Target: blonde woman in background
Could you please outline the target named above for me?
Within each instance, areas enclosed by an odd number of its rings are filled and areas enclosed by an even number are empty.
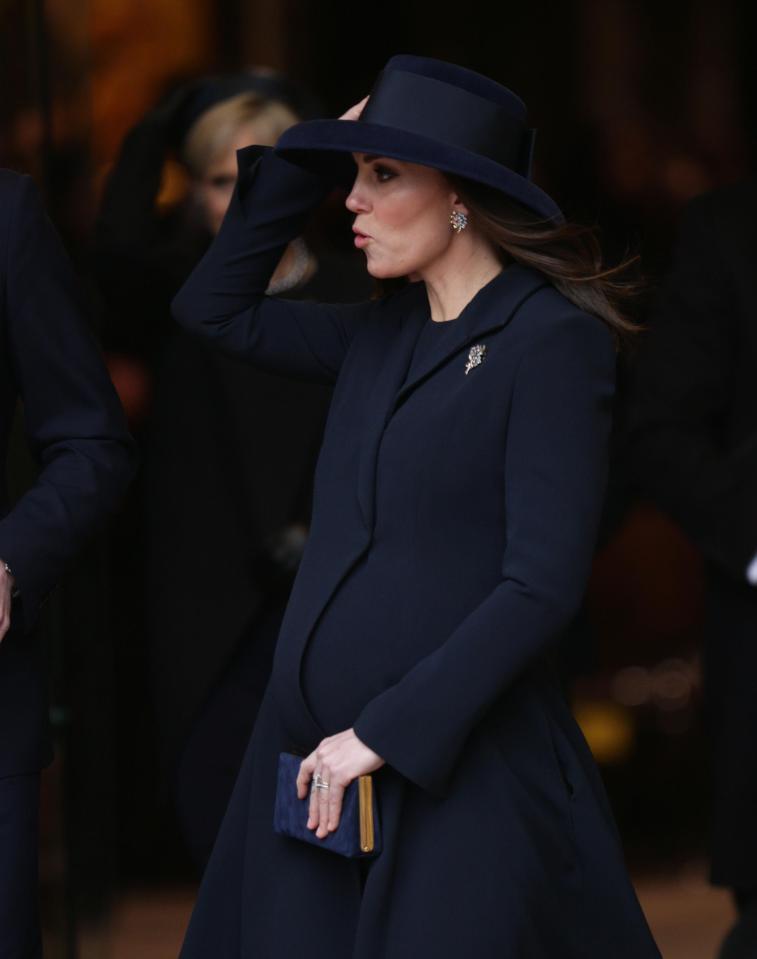
[[[194,203],[201,222],[215,235],[218,231],[229,204],[237,174],[236,150],[255,142],[275,143],[281,133],[298,120],[291,108],[282,102],[268,99],[253,91],[245,91],[219,102],[203,112],[192,124],[182,142],[180,155],[190,175],[190,200]],[[292,259],[292,243],[277,269],[280,278],[286,275],[286,261]]]
[[[128,784],[129,804],[122,810],[122,857],[127,865],[155,862],[171,831],[171,810],[155,810],[154,741],[160,742],[160,764],[174,800],[184,841],[200,868],[210,851],[268,678],[274,640],[307,532],[312,473],[331,392],[322,386],[277,378],[204,350],[170,321],[169,303],[220,228],[236,182],[237,149],[252,142],[273,144],[288,126],[318,111],[303,92],[269,71],[199,81],[172,94],[129,133],[106,187],[97,233],[97,265],[104,310],[104,338],[113,371],[143,449],[144,471],[114,551],[117,674],[120,692],[118,757]],[[350,253],[327,248],[316,231],[289,241],[267,289],[270,295],[338,300],[367,295],[366,279]],[[186,169],[187,189],[183,202],[161,211],[158,203],[165,163],[171,155]]]

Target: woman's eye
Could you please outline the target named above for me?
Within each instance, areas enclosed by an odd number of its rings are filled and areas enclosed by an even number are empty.
[[[211,186],[219,190],[226,190],[232,188],[235,183],[235,176],[218,175],[211,178],[210,181]]]
[[[386,167],[379,165],[375,167],[375,171],[377,178],[380,182],[385,182],[392,178],[396,175],[393,171]]]

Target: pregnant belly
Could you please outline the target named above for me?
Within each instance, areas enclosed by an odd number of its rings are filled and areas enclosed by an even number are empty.
[[[457,581],[448,588],[437,580],[428,581],[403,556],[392,556],[389,551],[374,550],[363,557],[332,596],[309,638],[301,667],[301,687],[308,706],[316,719],[329,735],[351,727],[366,703],[402,678],[418,661],[438,647],[491,587]]]

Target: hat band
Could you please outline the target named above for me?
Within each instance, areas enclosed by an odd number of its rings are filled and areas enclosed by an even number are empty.
[[[530,173],[533,132],[520,121],[495,103],[458,87],[424,75],[398,70],[380,72],[358,121],[382,125],[425,136],[486,157],[528,178]]]

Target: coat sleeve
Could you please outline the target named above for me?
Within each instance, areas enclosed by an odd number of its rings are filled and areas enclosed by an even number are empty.
[[[206,338],[225,352],[248,359],[263,369],[328,383],[334,381],[358,325],[372,307],[372,302],[328,304],[266,296],[265,290],[287,244],[299,234],[314,207],[332,188],[328,181],[284,160],[270,147],[254,145],[238,152],[239,175],[230,205],[217,237],[174,299],[171,310],[176,320],[191,332]]]
[[[520,362],[515,382],[505,448],[504,490],[506,517],[506,544],[499,583],[434,652],[421,660],[397,683],[367,703],[353,726],[357,736],[401,774],[433,794],[442,796],[470,732],[513,682],[547,649],[580,608],[590,571],[606,482],[609,438],[615,382],[615,350],[611,334],[599,320],[574,310],[558,327],[532,345]]]
[[[737,298],[733,278],[720,246],[717,220],[709,196],[690,205],[681,224],[671,271],[654,305],[648,337],[634,363],[628,432],[641,491],[674,519],[705,555],[743,583],[747,566],[757,550],[757,432],[729,449],[723,430],[735,397],[734,382],[742,359]]]
[[[136,448],[127,430],[122,408],[85,320],[81,294],[70,263],[55,230],[43,208],[32,179],[22,177],[8,232],[5,320],[5,338],[12,374],[23,404],[25,429],[31,451],[41,470],[34,484],[0,522],[0,557],[12,567],[20,593],[24,628],[30,628],[37,616],[38,607],[63,572],[64,567],[117,504],[132,477],[136,464]]]

